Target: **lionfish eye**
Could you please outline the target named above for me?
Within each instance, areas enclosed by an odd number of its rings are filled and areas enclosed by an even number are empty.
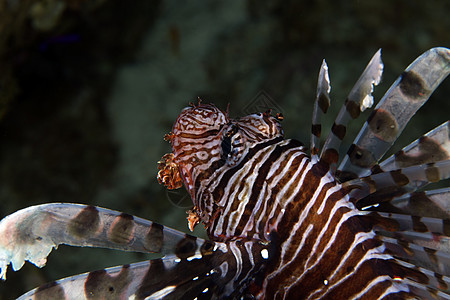
[[[239,126],[236,124],[227,124],[230,126],[224,133],[221,145],[222,150],[221,157],[226,163],[227,165],[232,167],[237,165],[240,161],[242,157],[242,154],[244,150],[244,145],[241,134],[239,130]]]
[[[224,159],[226,160],[228,156],[231,152],[231,137],[226,135],[222,141],[221,147],[222,149],[222,159]]]
[[[224,133],[224,136],[221,144],[222,152],[222,159],[227,160],[228,157],[231,152],[232,148],[232,140],[233,136],[237,133],[238,129],[238,126],[234,124],[232,124],[230,128]]]

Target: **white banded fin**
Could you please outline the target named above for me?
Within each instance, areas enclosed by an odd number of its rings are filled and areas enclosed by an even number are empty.
[[[176,286],[174,285],[170,286],[168,286],[150,295],[149,297],[145,298],[146,300],[161,299],[164,297],[165,297],[175,290]]]

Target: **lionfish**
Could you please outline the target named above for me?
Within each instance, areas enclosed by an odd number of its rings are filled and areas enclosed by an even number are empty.
[[[379,83],[383,68],[380,51],[376,53],[353,88],[338,115],[322,148],[320,147],[321,119],[330,106],[330,85],[327,66],[324,60],[320,70],[313,114],[311,142],[309,149],[296,140],[284,138],[280,123],[282,115],[271,116],[270,111],[233,119],[214,105],[200,103],[184,109],[166,139],[172,143],[172,153],[166,154],[159,163],[158,180],[171,189],[185,186],[195,205],[189,212],[188,223],[191,229],[200,222],[205,225],[209,240],[198,238],[128,214],[92,206],[64,203],[45,204],[26,208],[4,218],[0,223],[0,276],[5,280],[7,264],[11,263],[14,270],[20,269],[26,259],[39,267],[44,266],[49,252],[60,244],[163,254],[162,258],[96,271],[56,281],[28,292],[21,299],[294,299],[361,299],[450,298],[449,284],[450,262],[449,188],[422,191],[426,185],[449,177],[450,169],[449,121],[444,123],[385,160],[381,159],[401,133],[409,120],[450,72],[450,49],[434,48],[421,55],[402,73],[372,112],[339,164],[339,149],[349,121],[358,117],[362,111],[373,105],[373,87]]]

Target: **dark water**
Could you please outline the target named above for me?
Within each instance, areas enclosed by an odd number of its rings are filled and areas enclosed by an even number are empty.
[[[213,102],[225,110],[229,102],[231,116],[237,116],[259,110],[267,104],[284,113],[285,135],[309,142],[310,122],[318,72],[322,59],[326,58],[329,67],[332,86],[333,117],[372,55],[381,47],[385,66],[384,79],[374,94],[379,98],[406,66],[427,49],[437,46],[449,46],[450,36],[449,1],[352,1],[342,4],[319,1],[271,1],[263,5],[256,1],[230,1],[218,3],[188,5],[175,1],[138,1],[131,6],[122,1],[110,0],[95,8],[68,6],[52,28],[44,31],[25,18],[8,42],[2,42],[0,52],[3,65],[11,70],[8,79],[0,77],[3,90],[15,95],[9,103],[9,109],[0,121],[0,218],[16,210],[33,204],[49,202],[77,202],[98,205],[130,213],[187,231],[185,215],[189,202],[182,192],[169,193],[156,182],[156,161],[170,149],[163,137],[170,129],[181,109],[201,97],[204,102]],[[9,299],[45,282],[74,274],[146,259],[145,255],[133,255],[111,251],[63,247],[50,256],[48,264],[42,271],[27,263],[22,272],[8,272],[8,281],[0,283],[0,299]],[[403,145],[448,119],[450,86],[448,79],[436,92],[405,131]],[[31,9],[25,5],[19,5],[17,9]]]

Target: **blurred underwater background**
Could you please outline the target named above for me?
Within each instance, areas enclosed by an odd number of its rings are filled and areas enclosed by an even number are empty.
[[[72,202],[96,205],[129,213],[187,232],[186,211],[192,206],[189,197],[182,190],[168,191],[156,181],[157,162],[171,147],[163,138],[170,130],[181,109],[200,98],[226,110],[228,103],[231,118],[271,108],[284,114],[285,136],[309,143],[311,116],[319,68],[324,57],[330,69],[332,108],[325,123],[327,132],[347,95],[374,53],[381,47],[384,66],[383,82],[374,90],[377,101],[407,66],[426,50],[438,46],[450,47],[450,2],[443,0],[419,1],[414,0],[333,2],[327,1],[213,1],[209,2],[90,0],[0,0],[0,219],[21,208],[46,202]],[[0,300],[12,298],[49,281],[102,268],[149,259],[147,255],[106,250],[62,246],[51,254],[45,268],[39,269],[28,263],[18,272],[8,271],[6,282],[0,282]],[[450,108],[450,83],[448,79],[436,91],[405,130],[397,146],[397,150],[448,119]],[[347,144],[356,133],[364,118],[351,126]],[[202,226],[197,226],[195,234],[204,235]]]

